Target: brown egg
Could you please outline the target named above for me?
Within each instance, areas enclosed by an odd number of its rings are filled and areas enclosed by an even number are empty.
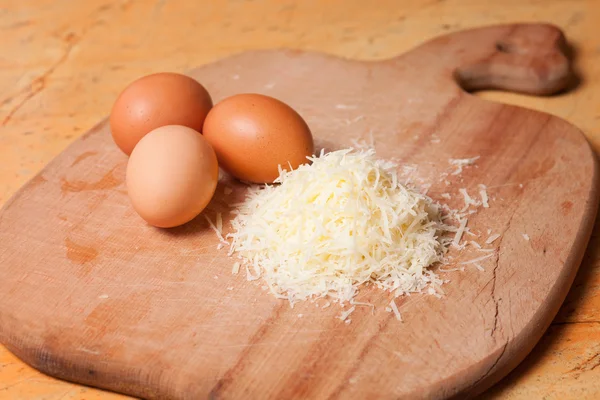
[[[314,145],[310,129],[300,115],[288,105],[274,98],[257,94],[240,94],[225,99],[217,104],[208,114],[203,127],[203,135],[214,148],[222,168],[240,180],[257,183],[272,183],[278,176],[278,166],[281,165],[283,169],[289,169],[289,164],[294,169],[308,161],[305,157],[313,155]]]
[[[200,132],[207,114],[212,106],[212,100],[206,89],[198,82],[190,77],[175,73],[157,73],[140,78],[129,85],[119,96],[113,106],[110,117],[110,125],[113,138],[115,142],[122,151],[129,155],[142,137],[154,129],[167,125],[181,125],[189,127]]]
[[[150,224],[159,227],[173,227],[186,223],[200,214],[210,201],[216,189],[218,178],[218,163],[215,153],[210,145],[199,132],[184,126],[171,125],[155,129],[142,138],[131,154],[128,162],[126,174],[126,183],[129,197],[136,212]]]

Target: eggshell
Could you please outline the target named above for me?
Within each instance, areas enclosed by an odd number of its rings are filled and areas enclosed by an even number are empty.
[[[218,178],[218,163],[215,153],[210,145],[199,132],[187,127],[173,125],[156,128],[141,139],[129,157],[126,174],[126,186],[133,207],[142,218],[150,224],[159,227],[173,227],[186,223],[201,213],[210,201],[216,189]]]
[[[213,147],[216,153],[221,167],[234,176],[244,181],[259,183],[271,183],[279,176],[278,167],[280,164],[283,169],[296,168],[300,165],[308,162],[306,157],[312,155],[314,150],[313,138],[308,126],[299,114],[288,105],[274,98],[258,94],[240,94],[222,100],[208,113],[203,128],[203,134]]]
[[[113,138],[115,142],[122,151],[129,155],[142,137],[154,129],[167,125],[182,125],[201,131],[206,116],[212,106],[212,101],[208,92],[200,83],[188,76],[175,73],[157,73],[140,78],[129,85],[119,96],[113,106],[110,117],[110,125]]]

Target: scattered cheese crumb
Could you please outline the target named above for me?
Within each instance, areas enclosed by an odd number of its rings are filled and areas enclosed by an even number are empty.
[[[344,321],[355,311],[356,307],[354,306],[351,307],[351,308],[341,313],[339,317],[337,317],[343,321]]]
[[[106,294],[101,294],[103,295],[99,295],[98,298],[101,299],[107,299],[110,297]]]
[[[489,201],[488,195],[486,189],[487,189],[485,185],[480,184],[479,187],[479,193],[481,198],[481,202],[484,208],[489,208],[489,206],[488,199]]]
[[[458,222],[460,223],[460,224],[452,242],[453,247],[458,247],[468,222],[468,218],[464,218]]]
[[[401,175],[403,176],[412,175],[416,173],[418,168],[416,165],[412,164],[403,164],[401,168]]]
[[[480,156],[475,156],[477,157],[462,159],[449,159],[449,163],[457,168],[454,170],[456,171],[452,172],[452,175],[458,175],[462,173],[464,165],[465,166],[466,166],[474,164],[474,162],[480,158]]]
[[[374,149],[375,147],[375,142],[374,138],[373,133],[372,131],[369,131],[369,141],[366,140],[362,138],[358,139],[354,138],[351,139],[351,141],[353,148],[360,150],[365,150]]]
[[[440,267],[439,270],[439,271],[444,272],[464,271],[464,267],[458,267],[445,269]]]
[[[476,249],[481,249],[481,245],[478,243],[474,241],[470,241],[469,243],[474,247],[478,248]]]
[[[430,184],[425,184],[421,186],[420,193],[424,195],[428,195],[427,194],[432,185]]]
[[[346,119],[344,120],[347,125],[350,125],[355,123],[364,119],[364,116],[362,115],[360,115],[352,119]]]
[[[298,318],[302,318],[303,316],[303,314],[298,314],[297,316]]]
[[[442,193],[440,196],[443,198],[447,199],[451,199],[451,195],[448,193]]]
[[[519,184],[519,188],[523,188],[523,184]]]
[[[222,214],[219,212],[217,212],[216,217],[216,227],[218,231],[221,235],[222,237],[223,227]]]
[[[528,234],[524,233],[522,235],[525,240],[528,241],[530,240],[530,238]]]
[[[390,307],[394,314],[397,320],[402,322],[402,318],[400,313],[394,300],[392,298],[392,300],[390,303]]]
[[[463,207],[460,211],[462,212],[466,210],[472,205],[476,207],[480,205],[480,203],[475,200],[471,197],[470,196],[465,188],[460,188],[459,191],[463,196],[464,200],[465,203]]]
[[[226,288],[228,289],[226,290],[231,291],[235,288],[231,286],[229,287]]]
[[[485,244],[490,244],[494,242],[496,240],[502,235],[499,234],[494,234],[490,236],[489,236],[487,240],[486,239]]]
[[[361,302],[357,302],[352,300],[351,303],[352,304],[358,306],[364,306],[371,307],[372,315],[375,315],[375,305],[370,303]]]
[[[470,230],[470,228],[466,228],[465,231],[465,233],[471,236],[478,237],[480,236]],[[472,211],[468,213],[471,214],[475,212],[473,209]]]
[[[233,265],[232,270],[232,274],[238,274],[240,268],[240,264],[239,262],[235,262]]]
[[[357,107],[356,105],[338,104],[336,104],[335,107],[336,109],[343,110],[347,110],[356,109]]]
[[[204,215],[204,217],[209,224],[209,225],[213,230],[216,234],[220,241],[224,243],[229,245],[229,242],[226,241],[222,234],[222,220],[221,213],[217,213],[216,221],[219,226],[219,220],[220,222],[220,227],[221,229],[213,223],[207,215]]]
[[[493,256],[495,254],[490,254],[483,256],[470,260],[458,263],[462,265],[467,265],[476,263],[480,261],[482,261],[489,258]]]
[[[252,275],[248,267],[248,265],[245,266],[246,271],[247,281],[252,281],[256,280],[260,278],[260,274],[254,275]]]

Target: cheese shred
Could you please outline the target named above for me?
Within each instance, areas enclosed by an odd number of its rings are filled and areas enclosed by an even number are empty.
[[[223,226],[221,213],[217,213],[216,220],[216,226],[210,219],[207,215],[204,215],[205,220],[206,220],[211,228],[216,234],[220,241],[225,244],[229,245],[230,243],[226,241],[222,234],[222,224]]]
[[[356,307],[354,306],[353,306],[348,310],[341,313],[341,314],[338,318],[344,321],[349,317],[351,313],[355,311]]]
[[[390,303],[390,307],[394,314],[397,320],[398,320],[402,322],[402,317],[400,313],[394,300],[393,299]]]
[[[330,297],[341,303],[353,300],[362,284],[371,283],[379,288],[393,293],[395,297],[408,293],[419,293],[431,287],[438,287],[444,282],[428,267],[442,260],[446,245],[440,238],[446,225],[442,224],[439,207],[428,197],[404,186],[399,182],[396,163],[375,159],[374,150],[360,150],[346,149],[310,157],[309,162],[292,171],[282,170],[275,184],[249,188],[246,200],[236,206],[232,227],[230,253],[240,256],[246,268],[248,281],[263,277],[275,297],[288,299],[291,304],[314,297]],[[466,225],[466,218],[461,225],[459,240]]]

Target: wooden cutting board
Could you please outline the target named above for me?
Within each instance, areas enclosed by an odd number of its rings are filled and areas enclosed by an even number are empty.
[[[538,112],[484,101],[462,89],[496,88],[545,95],[564,89],[571,71],[562,49],[565,40],[559,30],[549,25],[505,25],[461,32],[437,38],[395,59],[373,62],[345,60],[321,54],[285,50],[247,52],[197,69],[189,73],[207,86],[215,101],[239,92],[258,92],[280,98],[298,110],[311,126],[318,146],[333,149],[373,142],[380,158],[393,158],[417,168],[412,174],[413,181],[432,185],[427,194],[456,208],[462,205],[459,187],[476,196],[479,184],[486,184],[491,204],[470,217],[469,226],[483,244],[489,234],[502,234],[491,246],[494,256],[481,262],[484,272],[468,264],[464,271],[443,273],[445,296],[415,295],[397,300],[404,322],[384,310],[391,298],[378,290],[364,290],[358,300],[374,303],[376,309],[357,307],[348,325],[339,319],[340,306],[322,309],[309,302],[294,307],[265,293],[260,282],[247,282],[244,274],[232,275],[227,249],[217,250],[218,240],[203,216],[177,229],[163,230],[149,227],[132,211],[123,181],[127,159],[112,142],[107,122],[103,122],[75,142],[10,199],[0,214],[0,341],[25,362],[56,377],[142,397],[167,399],[420,398],[472,397],[503,377],[525,357],[550,323],[570,287],[589,238],[598,203],[596,158],[579,130],[561,119]],[[213,220],[219,211],[229,220],[230,204],[243,198],[245,186],[225,177],[205,215]],[[478,157],[476,163],[456,175],[449,159]],[[454,254],[457,261],[480,257],[483,253],[471,246]]]

